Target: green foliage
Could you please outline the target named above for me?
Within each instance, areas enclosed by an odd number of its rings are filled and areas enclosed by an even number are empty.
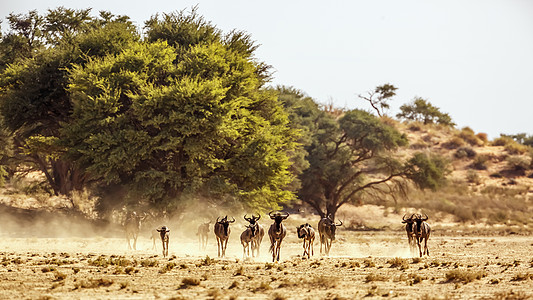
[[[372,107],[377,113],[379,117],[384,116],[384,112],[390,108],[388,101],[390,101],[392,97],[396,95],[397,88],[391,84],[388,83],[383,85],[375,87],[374,91],[366,93],[369,95],[365,96],[359,95],[359,99],[360,98],[369,102]]]
[[[445,159],[436,155],[429,155],[422,153],[417,153],[407,162],[407,177],[413,181],[420,189],[430,189],[434,191],[440,187],[445,183],[445,177],[449,172],[447,167],[447,163]]]
[[[73,117],[69,127],[64,130],[70,158],[86,168],[91,175],[108,183],[129,185],[143,196],[158,202],[165,198],[178,198],[184,193],[201,192],[208,195],[230,194],[257,208],[267,209],[291,198],[291,193],[284,189],[290,182],[288,151],[294,148],[295,130],[288,127],[288,118],[273,92],[262,88],[264,82],[259,65],[240,52],[234,51],[215,35],[210,43],[190,44],[188,49],[170,47],[165,41],[149,43],[134,43],[117,55],[109,55],[72,68],[68,90],[73,102]],[[164,26],[172,28],[186,25],[174,21]]]
[[[300,177],[302,184],[299,195],[302,200],[310,204],[322,216],[329,215],[333,217],[339,207],[346,203],[359,200],[363,193],[376,194],[397,192],[401,185],[400,181],[394,181],[394,177],[401,177],[401,163],[389,157],[389,152],[407,144],[406,137],[390,126],[382,122],[376,117],[367,112],[360,110],[347,111],[338,121],[325,112],[317,112],[309,130],[312,135],[312,142],[304,147],[308,153],[307,157],[310,167],[304,171]],[[371,178],[368,174],[374,174]]]
[[[450,116],[446,113],[443,113],[436,107],[423,98],[417,97],[409,104],[405,104],[400,107],[401,112],[397,114],[397,117],[403,119],[422,122],[425,124],[440,124],[448,126],[453,126],[455,125],[452,121]]]

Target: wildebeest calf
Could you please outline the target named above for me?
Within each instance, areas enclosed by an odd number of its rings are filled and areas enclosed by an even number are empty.
[[[163,226],[159,229],[156,230],[159,232],[162,243],[163,251],[162,249],[164,258],[165,257],[168,256],[169,235],[170,230],[165,226]]]

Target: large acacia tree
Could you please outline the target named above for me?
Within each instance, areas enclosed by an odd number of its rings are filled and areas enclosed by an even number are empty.
[[[64,156],[65,150],[58,142],[61,138],[60,129],[69,122],[72,109],[70,98],[66,90],[68,79],[68,71],[74,63],[83,64],[96,57],[119,52],[123,46],[140,38],[127,17],[115,16],[107,12],[101,12],[98,17],[89,17],[90,9],[78,10],[60,8],[50,10],[43,17],[32,11],[25,15],[12,13],[8,18],[10,29],[2,38],[0,46],[0,112],[4,120],[3,124],[10,135],[16,150],[11,160],[19,166],[18,170],[39,170],[43,172],[51,189],[55,194],[69,195],[72,191],[81,189],[86,185],[88,178],[83,170]]]
[[[338,118],[321,110],[319,106],[308,98],[286,90],[285,94],[292,95],[292,102],[284,102],[292,114],[296,115],[291,118],[299,123],[309,134],[310,139],[303,142],[309,167],[300,174],[301,186],[298,195],[301,200],[313,207],[321,217],[327,216],[334,218],[338,208],[347,203],[360,203],[364,197],[389,195],[394,197],[404,195],[410,181],[422,188],[436,188],[443,183],[445,172],[445,162],[437,157],[431,157],[420,153],[411,158],[400,159],[394,156],[396,150],[407,145],[408,139],[394,128],[368,112],[360,110],[347,111]]]
[[[70,73],[69,91],[73,105],[72,119],[63,131],[70,158],[81,165],[93,177],[111,184],[123,184],[157,204],[172,205],[184,194],[199,193],[209,196],[230,195],[253,207],[267,209],[290,199],[293,194],[285,189],[292,179],[288,168],[290,164],[288,154],[295,146],[295,131],[288,126],[288,119],[274,92],[265,88],[269,75],[263,64],[252,58],[255,48],[248,35],[233,31],[225,36],[193,12],[192,17],[183,12],[167,15],[161,20],[152,19],[147,23],[148,39],[131,45],[120,53],[93,60],[87,64],[75,66]],[[163,28],[167,35],[153,33]]]
[[[295,147],[295,131],[288,126],[288,119],[274,91],[264,88],[270,77],[268,66],[254,58],[256,46],[249,35],[236,30],[225,34],[197,14],[195,8],[191,13],[180,12],[155,16],[146,23],[144,40],[126,18],[103,12],[96,18],[90,17],[87,10],[76,11],[60,8],[39,19],[41,23],[42,43],[29,55],[12,64],[2,65],[3,72],[0,77],[0,108],[6,124],[16,141],[21,156],[45,173],[52,188],[58,194],[69,194],[72,190],[84,188],[89,182],[100,187],[117,187],[160,205],[173,206],[187,193],[198,193],[218,199],[223,197],[262,209],[270,209],[294,196],[286,188],[291,181],[289,154]]]

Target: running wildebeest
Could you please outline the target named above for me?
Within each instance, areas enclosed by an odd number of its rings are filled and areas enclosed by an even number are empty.
[[[253,226],[257,228],[257,234],[254,235],[251,241],[251,247],[252,257],[255,257],[259,255],[260,249],[260,245],[264,236],[265,232],[263,226],[262,226],[256,222],[261,218],[261,217],[260,213],[257,217],[252,214],[252,218],[248,218],[245,214],[244,219],[250,223],[250,226]]]
[[[198,236],[199,242],[199,249],[201,250],[205,250],[207,245],[208,239],[209,227],[210,221],[208,221],[208,222],[200,224],[198,227],[196,235]]]
[[[225,216],[225,217],[219,220],[219,217],[217,217],[217,220],[214,226],[214,232],[216,236],[218,249],[218,257],[225,257],[225,252],[227,247],[227,243],[229,238],[230,231],[229,224],[235,222],[235,221],[234,217],[232,221],[227,220],[227,216]]]
[[[163,226],[159,229],[157,229],[157,232],[159,232],[162,243],[163,251],[162,249],[164,258],[165,257],[168,256],[168,252],[169,236],[170,229],[169,229],[165,226]]]
[[[140,231],[141,225],[143,218],[137,214],[138,213],[134,211],[127,214],[124,224],[124,227],[126,239],[128,243],[128,249],[132,250],[132,247],[130,243],[130,239],[133,239],[133,249],[136,250],[136,244],[138,236]]]
[[[422,257],[424,253],[429,256],[429,251],[427,245],[427,243],[431,233],[431,228],[427,222],[428,217],[425,213],[423,218],[419,213],[414,220],[413,228],[416,242],[418,246],[420,257]],[[422,250],[421,243],[424,240],[424,250]]]
[[[273,262],[279,261],[280,257],[280,249],[282,241],[286,235],[287,231],[285,227],[281,222],[289,217],[289,213],[285,212],[280,212],[278,211],[274,213],[272,210],[269,214],[270,218],[275,221],[270,227],[268,232],[270,239],[271,243],[270,250],[273,256]]]
[[[321,246],[320,250],[322,255],[322,245],[324,245],[324,251],[326,255],[329,255],[330,250],[332,242],[335,238],[336,227],[342,226],[342,220],[339,224],[335,224],[329,217],[325,217],[320,220],[318,224],[318,228]]]
[[[414,256],[416,245],[416,239],[414,231],[414,224],[415,220],[413,218],[416,214],[412,214],[409,218],[405,219],[406,215],[405,214],[402,218],[402,223],[406,224],[405,227],[406,233],[408,238],[408,242],[411,254],[411,256]]]
[[[298,238],[303,239],[303,244],[304,252],[303,254],[304,258],[307,254],[307,258],[310,258],[310,255],[314,255],[313,245],[314,243],[315,235],[315,231],[310,224],[306,223],[307,224],[303,224],[296,228],[297,230]]]

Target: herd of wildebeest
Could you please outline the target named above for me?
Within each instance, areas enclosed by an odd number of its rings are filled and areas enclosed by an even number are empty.
[[[406,231],[411,254],[415,255],[417,247],[420,257],[429,254],[427,243],[431,233],[431,228],[427,222],[428,215],[412,214],[408,219],[405,214],[402,219]],[[256,216],[252,214],[251,218],[244,214],[244,219],[249,223],[241,234],[240,239],[243,249],[243,258],[258,256],[261,243],[265,233],[264,227],[257,222],[261,218],[260,214]],[[289,217],[289,213],[282,211],[271,211],[268,215],[274,221],[267,232],[271,243],[272,262],[279,261],[281,244],[288,232],[287,228],[282,222]],[[318,223],[318,233],[320,240],[320,254],[329,255],[332,242],[335,238],[336,227],[343,225],[342,220],[337,224],[329,217],[323,217]],[[230,224],[235,222],[235,218],[230,219],[226,216],[217,218],[214,227],[214,233],[216,237],[218,249],[218,257],[224,258],[226,254],[226,249],[230,233]],[[136,250],[136,244],[143,218],[134,211],[127,215],[124,225],[128,248],[132,249],[129,239],[133,239],[133,249]],[[315,253],[313,247],[316,231],[308,222],[296,227],[298,238],[303,240],[303,256],[309,258]],[[153,249],[157,239],[161,239],[164,257],[168,256],[168,249],[170,234],[170,229],[166,226],[162,226],[152,231]],[[208,239],[210,222],[199,224],[197,233],[200,249],[205,250]]]

